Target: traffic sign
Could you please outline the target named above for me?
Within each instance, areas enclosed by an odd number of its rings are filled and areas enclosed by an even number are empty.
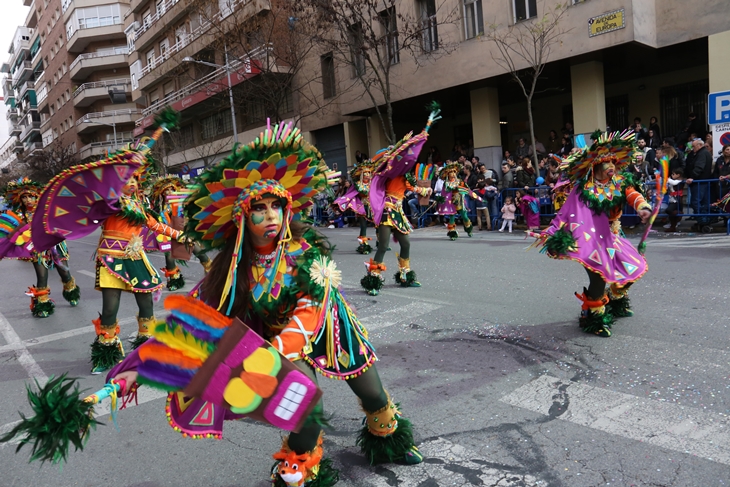
[[[720,92],[710,93],[708,96],[708,124],[711,125],[726,123],[730,122],[730,91],[726,91],[724,92]]]

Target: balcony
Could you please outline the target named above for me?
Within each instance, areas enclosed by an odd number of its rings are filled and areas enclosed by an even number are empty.
[[[23,83],[19,86],[18,94],[19,92],[19,98],[22,100],[29,91],[34,91],[35,89],[35,82],[33,81],[27,81]]]
[[[8,108],[6,112],[6,118],[7,120],[12,122],[17,120],[19,116],[19,112],[17,108]]]
[[[35,98],[34,94],[30,97],[34,98],[32,100],[23,102],[19,106],[19,111],[21,116],[24,117],[33,112],[38,110],[37,104]]]
[[[123,23],[117,16],[114,20],[105,25],[93,25],[80,27],[74,31],[71,37],[69,38],[66,46],[69,53],[82,53],[91,42],[99,41],[120,40],[126,40]]]
[[[22,127],[17,123],[12,123],[9,130],[9,134],[12,138],[14,136],[16,137],[20,135],[22,131]]]
[[[33,156],[42,154],[43,152],[44,147],[43,142],[32,142],[26,146],[26,150],[28,150],[30,156]]]
[[[71,64],[70,69],[70,75],[72,80],[79,81],[86,79],[91,74],[96,71],[104,69],[123,69],[128,70],[128,47],[119,48],[102,50],[96,52],[80,54]]]
[[[14,100],[15,96],[13,87],[12,82],[10,78],[5,78],[3,81],[3,94],[6,105],[10,99]]]
[[[41,124],[40,121],[34,121],[23,127],[19,138],[23,141],[27,139],[31,136],[36,134],[40,135],[40,128]]]
[[[25,147],[20,140],[16,140],[15,143],[14,147],[13,145],[13,150],[16,154],[20,154],[24,152],[25,151]]]
[[[119,125],[127,123],[133,123],[138,118],[142,111],[139,109],[125,109],[121,110],[90,113],[81,118],[76,121],[77,132],[80,134],[85,133],[92,132],[103,126],[110,126]]]
[[[118,139],[115,144],[113,140],[111,141],[95,142],[82,147],[79,152],[79,159],[83,160],[90,157],[97,157],[104,156],[108,153],[114,150],[122,147],[126,144],[133,142],[133,139]]]
[[[188,9],[186,3],[179,0],[166,0],[158,5],[158,10],[152,15],[145,20],[141,20],[141,26],[134,34],[135,48],[142,49],[148,45],[159,33],[165,26],[175,22],[187,13]],[[181,5],[176,8],[172,8],[179,4]],[[159,21],[164,18],[164,22]]]
[[[40,108],[44,105],[44,102],[47,98],[49,90],[46,84],[43,84],[40,89],[36,90],[37,103]]]
[[[20,64],[13,75],[12,81],[15,86],[27,80],[32,74],[32,63],[29,61],[25,61]]]
[[[123,79],[119,79],[96,82],[85,83],[77,88],[73,94],[73,100],[74,106],[78,108],[88,106],[96,101],[103,100],[108,100],[108,92],[111,87],[123,88],[124,92],[131,95],[131,81],[128,77]]]
[[[0,167],[1,169],[10,168],[14,163],[18,161],[18,158],[16,153],[12,153],[5,159],[1,162],[0,163]]]

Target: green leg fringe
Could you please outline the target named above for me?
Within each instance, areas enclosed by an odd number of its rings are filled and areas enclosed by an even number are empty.
[[[594,334],[603,337],[611,337],[611,328],[614,322],[613,316],[607,311],[602,314],[598,314],[588,311],[586,315],[581,317],[580,325],[584,332]]]
[[[411,270],[406,273],[406,278],[404,281],[401,277],[401,273],[397,272],[394,277],[395,281],[402,287],[421,287],[421,284],[417,281],[417,277],[415,271]]]
[[[609,303],[606,307],[607,312],[616,318],[629,317],[633,316],[634,312],[630,307],[629,296],[625,296],[622,298],[614,299],[610,299]]]
[[[185,280],[182,274],[180,273],[179,272],[179,277],[175,278],[170,278],[167,283],[167,287],[169,291],[175,291],[180,289],[184,287],[185,285]]]
[[[357,252],[364,255],[368,254],[372,251],[372,247],[369,244],[365,243],[364,244],[360,244],[357,248]]]
[[[65,289],[62,293],[64,299],[69,302],[71,306],[77,306],[80,300],[80,289],[78,285],[73,290],[67,291]]]
[[[457,239],[458,237],[458,233],[456,230],[452,230],[447,232],[447,235],[452,241]]]
[[[134,339],[131,344],[132,350],[136,350],[138,348],[147,341],[150,337],[151,336],[141,334],[137,334],[137,335]]]
[[[32,313],[34,317],[44,318],[49,316],[53,314],[55,309],[55,305],[53,301],[40,302],[36,299],[33,304]]]
[[[319,471],[316,478],[303,484],[303,487],[327,487],[334,486],[339,480],[339,472],[333,465],[331,459],[325,458],[320,461],[319,467]],[[280,462],[276,462],[272,468],[272,482],[274,487],[288,487],[288,485],[277,473],[277,468]]]
[[[100,343],[97,338],[91,345],[91,362],[94,370],[97,374],[110,369],[124,358],[124,355],[122,351],[118,340],[114,343],[107,345]]]
[[[373,295],[377,295],[382,288],[384,283],[382,276],[367,273],[360,281],[361,285],[369,294]]]
[[[398,427],[394,433],[386,437],[382,437],[372,434],[366,426],[362,428],[357,439],[357,444],[361,449],[371,465],[386,463],[415,464],[422,462],[423,458],[414,445],[412,425],[408,419],[398,416]]]

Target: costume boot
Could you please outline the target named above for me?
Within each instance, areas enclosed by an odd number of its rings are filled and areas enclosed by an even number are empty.
[[[453,241],[457,239],[458,237],[458,233],[456,230],[456,225],[452,223],[448,223],[450,224],[447,224],[447,236]]]
[[[185,286],[185,281],[178,267],[173,268],[175,269],[169,270],[163,267],[163,272],[168,279],[167,284],[167,288],[171,291],[175,291],[180,289]]]
[[[403,259],[399,257],[398,259],[399,267],[399,272],[395,274],[395,281],[403,287],[421,287],[421,284],[417,280],[415,271],[410,270],[410,259]]]
[[[91,321],[94,325],[97,336],[91,347],[92,375],[97,375],[110,369],[124,358],[124,352],[121,341],[118,336],[120,329],[118,323],[108,327],[101,326],[101,317]]]
[[[277,461],[272,468],[271,479],[274,487],[329,487],[335,485],[339,480],[339,473],[332,465],[331,460],[322,458],[323,454],[322,441],[323,436],[321,432],[314,450],[299,455],[288,447],[288,437],[283,439],[281,450],[272,456]]]
[[[138,327],[138,332],[135,338],[132,342],[132,350],[136,349],[144,343],[149,339],[151,335],[150,330],[151,327],[155,326],[156,320],[154,316],[146,318],[137,317]]]
[[[612,283],[609,288],[608,292],[609,302],[606,308],[611,315],[617,318],[633,316],[634,313],[630,306],[628,291],[630,284],[625,286],[620,286],[615,283]]]
[[[576,297],[583,302],[579,326],[587,333],[591,333],[603,337],[611,337],[611,328],[615,318],[607,311],[606,306],[610,300],[605,293],[601,298],[594,300],[587,296],[585,287],[583,294],[575,293]]]
[[[369,254],[372,250],[372,248],[368,242],[368,241],[372,240],[366,236],[360,236],[356,239],[358,239],[359,246],[356,248],[357,252],[364,255]]]
[[[39,287],[31,286],[26,293],[26,295],[31,297],[30,309],[34,317],[44,318],[54,314],[55,304],[50,298],[50,288],[46,287]]]
[[[370,296],[377,296],[384,283],[384,279],[380,273],[388,268],[381,262],[376,262],[370,258],[370,262],[365,264],[367,271],[366,275],[360,281],[362,286]]]
[[[382,463],[398,463],[411,465],[421,463],[423,458],[414,443],[412,427],[410,421],[400,415],[399,404],[394,404],[388,394],[388,400],[386,405],[378,411],[370,412],[364,409],[366,416],[363,421],[363,427],[357,439],[357,444],[361,448],[371,465]]]
[[[473,224],[470,219],[465,219],[463,223],[464,229],[468,236],[468,237],[472,237],[473,228]]]
[[[80,300],[80,289],[77,285],[74,277],[70,277],[72,278],[67,282],[63,283],[63,292],[62,294],[65,300],[73,307],[77,306]]]

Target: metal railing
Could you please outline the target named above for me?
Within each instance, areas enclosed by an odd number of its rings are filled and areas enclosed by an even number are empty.
[[[25,95],[28,90],[33,90],[35,89],[35,85],[34,81],[27,81],[23,83],[22,83],[19,89],[19,96],[21,99]]]
[[[101,118],[120,117],[127,115],[140,114],[143,112],[139,109],[123,109],[125,110],[120,110],[100,112],[95,112],[86,114],[81,118],[77,120],[75,125],[80,125],[84,123],[92,123]],[[96,123],[102,123],[101,121]]]
[[[40,90],[36,90],[36,96],[38,105],[39,104],[41,103],[47,98],[49,90],[48,91],[47,85],[44,85]]]
[[[22,131],[20,135],[20,139],[24,139],[34,131],[40,131],[40,121],[33,121],[33,122],[23,127]]]
[[[147,31],[172,7],[181,0],[165,0],[165,1],[157,5],[157,11],[152,15],[146,19],[143,19],[141,28],[135,32],[134,42],[137,40]]]
[[[25,71],[32,71],[32,63],[29,61],[25,61],[19,65],[16,71],[13,76],[13,84],[17,83],[17,81]]]
[[[213,19],[203,19],[200,26],[189,33],[184,34],[179,41],[172,46],[163,54],[157,57],[151,59],[149,63],[143,68],[140,74],[140,78],[145,76],[183,49],[199,38],[214,24],[223,21],[233,12],[234,8],[249,2],[251,0],[231,0],[230,8],[226,8],[226,11],[218,13]]]
[[[70,36],[68,36],[68,43],[81,31],[91,29],[104,27],[108,27],[118,25],[122,26],[123,24],[121,17],[116,17],[110,22],[100,22],[89,25],[78,26],[74,26],[74,29]]]
[[[16,117],[16,119],[19,115],[19,111],[16,109],[18,108],[8,108],[6,114],[6,119],[10,120],[11,118]]]
[[[111,49],[106,49],[94,52],[81,54],[75,58],[71,64],[69,69],[71,70],[78,64],[82,61],[88,59],[92,59],[112,56],[119,55],[129,55],[129,48],[125,46]]]
[[[27,148],[31,153],[36,151],[38,150],[42,151],[44,146],[42,142],[33,142],[29,144],[28,143]]]
[[[73,96],[75,97],[79,95],[88,89],[99,88],[103,88],[115,86],[122,86],[130,85],[131,89],[131,78],[124,78],[123,79],[119,79],[85,83],[81,85],[74,91]]]
[[[62,13],[65,13],[68,8],[73,2],[73,0],[63,0],[62,3]]]

